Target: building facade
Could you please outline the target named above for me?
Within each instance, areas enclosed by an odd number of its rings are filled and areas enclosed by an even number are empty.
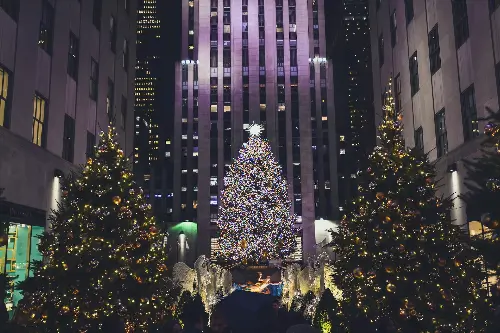
[[[5,0],[0,2],[0,187],[5,189],[3,196],[5,200],[0,203],[0,218],[10,224],[8,232],[8,247],[0,247],[0,272],[6,271],[20,281],[28,275],[30,261],[38,256],[36,235],[44,231],[47,225],[47,216],[57,205],[60,189],[58,179],[76,165],[83,164],[92,153],[100,131],[105,130],[111,119],[119,135],[119,141],[127,154],[131,156],[133,147],[133,122],[128,121],[132,115],[134,99],[135,21],[136,8],[133,1],[109,1],[99,0],[87,1],[69,0],[65,1],[39,0],[27,1]],[[8,296],[7,303],[8,307],[14,306],[21,296],[13,291]]]
[[[225,172],[242,145],[248,139],[247,127],[254,122],[265,126],[264,136],[269,140],[275,155],[288,178],[293,210],[299,217],[298,222],[301,226],[301,247],[306,255],[315,252],[315,221],[324,218],[332,219],[338,215],[336,168],[335,120],[331,66],[326,59],[324,1],[290,0],[265,1],[261,0],[191,0],[182,3],[182,60],[176,68],[176,93],[173,146],[174,166],[173,215],[175,221],[196,221],[198,225],[198,253],[207,254],[216,243],[217,233],[216,225],[220,190]]]
[[[335,112],[338,150],[338,178],[339,204],[341,210],[349,204],[357,193],[357,171],[365,165],[367,157],[372,150],[375,143],[375,127],[373,103],[372,67],[370,41],[369,10],[369,0],[343,0],[341,1],[330,1],[326,4],[330,19],[326,22],[327,30],[328,55],[332,60],[334,75]]]
[[[404,135],[407,145],[419,147],[428,153],[431,161],[436,161],[438,173],[443,183],[441,190],[445,195],[459,196],[465,190],[464,181],[467,175],[462,161],[477,155],[485,123],[479,119],[487,116],[486,107],[498,111],[500,86],[500,2],[496,0],[481,1],[463,0],[442,1],[438,0],[378,0],[370,2],[370,16],[375,110],[381,110],[381,105],[389,78],[393,78],[392,92],[395,100],[397,111],[403,115]],[[465,205],[456,198],[452,216],[457,224],[465,224],[467,220]]]
[[[157,218],[161,221],[172,212],[166,208],[172,205],[167,202],[172,186],[172,174],[171,165],[165,154],[165,142],[171,139],[171,131],[167,130],[168,124],[165,120],[165,109],[161,91],[165,88],[163,84],[165,61],[162,34],[161,4],[156,0],[142,0],[138,2],[137,15],[137,32],[135,94],[134,127],[134,174],[144,190]]]

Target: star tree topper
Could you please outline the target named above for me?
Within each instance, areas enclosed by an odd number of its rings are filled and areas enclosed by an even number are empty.
[[[261,132],[263,131],[263,127],[261,125],[253,123],[253,124],[249,126],[248,131],[250,134],[250,136],[260,136]]]

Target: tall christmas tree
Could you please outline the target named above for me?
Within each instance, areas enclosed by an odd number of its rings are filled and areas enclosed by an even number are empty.
[[[500,250],[500,199],[500,111],[494,112],[488,109],[489,113],[488,122],[484,128],[486,136],[482,144],[481,156],[474,160],[465,162],[468,177],[465,182],[468,192],[461,196],[467,205],[467,215],[470,221],[480,221],[481,223],[471,226],[480,230],[474,230],[471,234],[474,247],[479,249],[485,265],[484,267],[488,274],[488,285],[490,288],[492,298],[490,299],[493,306],[500,306],[500,285],[497,279],[500,274],[500,258],[498,254]]]
[[[249,128],[250,136],[249,141],[243,145],[238,158],[234,160],[224,180],[224,188],[221,194],[221,201],[218,222],[220,231],[219,244],[220,248],[219,259],[225,262],[241,264],[249,264],[274,259],[285,259],[293,252],[296,246],[294,224],[297,218],[291,212],[291,202],[288,197],[288,187],[286,179],[281,176],[281,168],[275,160],[269,144],[260,137],[261,127],[254,124]]]
[[[354,209],[346,215],[341,223],[338,234],[334,234],[334,247],[340,259],[335,263],[336,270],[334,280],[343,293],[345,314],[351,317],[351,323],[355,315],[368,318],[376,327],[383,322],[390,323],[400,332],[434,332],[445,328],[454,332],[472,332],[477,330],[482,322],[477,320],[480,310],[479,292],[482,273],[473,253],[461,243],[461,230],[450,220],[451,200],[436,197],[435,170],[421,151],[406,149],[402,134],[402,116],[395,117],[392,96],[388,96],[386,103],[384,120],[379,128],[380,143],[369,157],[369,167],[360,174],[359,196],[355,200]]]
[[[92,332],[103,329],[102,324],[113,318],[115,323],[120,322],[131,332],[146,332],[150,325],[170,315],[170,308],[175,302],[175,288],[167,277],[166,254],[163,244],[163,238],[142,192],[132,179],[128,160],[117,144],[114,130],[110,128],[106,133],[101,133],[100,142],[94,158],[90,158],[80,174],[63,180],[62,197],[58,210],[53,212],[51,231],[44,233],[40,240],[39,248],[46,260],[35,264],[35,277],[26,281],[21,287],[24,293],[23,310],[30,315],[33,323],[46,332]]]

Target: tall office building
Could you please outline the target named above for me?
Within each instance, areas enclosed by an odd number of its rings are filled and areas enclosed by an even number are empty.
[[[59,177],[85,162],[92,155],[99,132],[106,129],[110,120],[114,120],[121,146],[127,155],[131,155],[133,150],[132,118],[133,109],[135,46],[135,5],[133,1],[32,0],[28,1],[2,0],[0,4],[0,188],[5,188],[5,201],[0,201],[0,219],[8,224],[8,246],[0,247],[0,273],[6,272],[18,283],[27,277],[30,261],[42,259],[37,247],[38,237],[48,225],[47,218],[52,208],[56,209],[60,194]],[[18,290],[9,290],[6,301],[9,311],[23,297]]]
[[[169,139],[169,132],[166,127],[163,93],[164,88],[163,83],[165,60],[163,49],[162,31],[159,4],[157,0],[140,0],[138,4],[137,17],[137,51],[135,89],[135,100],[134,173],[143,188],[146,197],[152,205],[155,214],[160,221],[168,218],[168,214],[172,212],[167,209],[167,193],[171,193],[171,172],[165,150],[165,141]]]
[[[345,208],[357,193],[357,172],[366,163],[367,157],[375,144],[375,125],[373,103],[372,68],[370,42],[369,9],[369,0],[343,0],[341,1],[329,1],[326,5],[330,18],[327,22],[327,30],[328,54],[331,58],[334,69],[334,82],[335,110],[338,151],[338,178],[339,200],[340,209]]]
[[[465,191],[463,182],[466,176],[463,160],[476,155],[483,135],[484,121],[479,120],[487,115],[485,107],[498,111],[500,90],[500,2],[496,0],[481,1],[465,0],[438,1],[412,0],[370,1],[370,17],[373,64],[374,93],[376,110],[381,110],[381,101],[386,90],[389,77],[393,77],[393,90],[397,111],[403,115],[404,135],[407,145],[417,147],[428,153],[430,160],[436,162],[438,179],[442,179],[443,185],[440,189],[445,196],[451,195],[456,197]],[[458,225],[468,222],[465,204],[456,198],[452,217]]]
[[[212,245],[216,244],[217,232],[216,226],[219,198],[225,172],[249,134],[244,130],[254,122],[265,126],[264,136],[268,138],[274,153],[288,178],[293,210],[299,217],[298,222],[301,226],[301,248],[308,255],[315,251],[315,220],[332,219],[338,216],[335,119],[331,67],[326,58],[324,0],[311,1],[303,0],[191,0],[182,3],[182,60],[176,68],[176,93],[173,148],[174,160],[174,180],[173,203],[174,221],[194,220],[198,225],[198,253],[208,254]]]

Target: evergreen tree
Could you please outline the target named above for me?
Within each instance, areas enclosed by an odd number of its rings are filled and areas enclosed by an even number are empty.
[[[339,333],[343,331],[342,326],[340,308],[338,302],[333,295],[330,290],[331,289],[326,289],[323,293],[318,304],[316,308],[313,321],[313,325],[321,330],[321,333]]]
[[[489,115],[485,129],[486,137],[482,144],[481,155],[477,158],[471,161],[465,161],[465,165],[467,170],[467,177],[465,184],[468,191],[460,197],[467,203],[467,214],[469,221],[481,221],[481,231],[476,234],[471,234],[472,238],[472,245],[479,250],[483,259],[485,267],[488,273],[488,277],[492,280],[500,275],[500,236],[500,185],[500,111],[494,112],[488,109]],[[500,305],[499,285],[498,282],[496,286],[490,286],[492,292],[491,305],[496,307]]]
[[[231,263],[258,263],[264,260],[277,259],[286,259],[294,250],[296,245],[294,225],[296,218],[291,212],[291,202],[288,196],[288,187],[286,179],[281,174],[281,168],[275,160],[269,144],[260,137],[260,125],[251,125],[249,140],[240,151],[240,155],[232,164],[224,180],[224,189],[221,194],[220,212],[218,222],[220,232],[219,243],[220,247],[219,260]]]
[[[31,320],[44,332],[87,332],[102,331],[103,323],[121,321],[128,331],[145,332],[151,324],[170,316],[171,307],[174,303],[176,289],[167,277],[166,256],[162,236],[141,190],[132,179],[128,160],[118,145],[114,129],[110,128],[106,133],[101,133],[99,145],[93,158],[89,159],[80,174],[66,178],[62,185],[62,198],[58,208],[51,216],[52,230],[43,234],[40,240],[39,249],[46,259],[35,266],[35,278],[29,279],[20,286],[24,293],[23,310],[31,316]]]
[[[435,170],[421,151],[406,148],[402,135],[402,116],[395,117],[392,97],[389,95],[386,102],[384,120],[379,128],[380,143],[369,157],[369,167],[359,174],[359,195],[355,200],[354,209],[343,218],[338,233],[334,234],[334,247],[339,259],[335,264],[334,282],[342,290],[344,301],[344,313],[354,319],[361,314],[378,326],[383,319],[392,322],[398,331],[407,333],[418,332],[433,332],[446,328],[454,332],[476,332],[483,322],[478,319],[482,309],[479,294],[482,273],[473,251],[462,244],[461,230],[450,221],[451,200],[436,197]]]

